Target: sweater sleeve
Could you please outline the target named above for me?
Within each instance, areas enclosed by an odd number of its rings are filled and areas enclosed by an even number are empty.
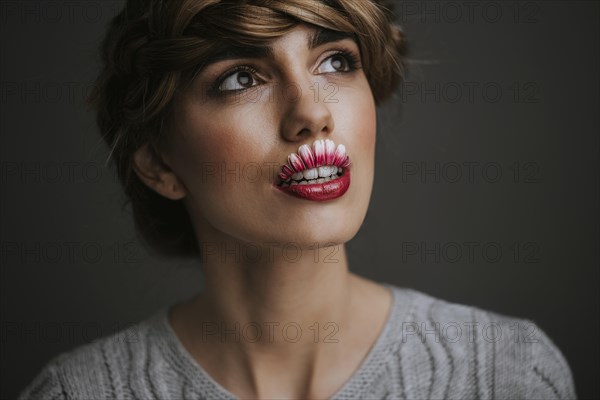
[[[27,387],[22,391],[18,397],[18,400],[67,400],[68,398],[63,385],[57,372],[56,366],[52,361],[44,367]]]
[[[529,377],[531,384],[528,398],[561,399],[576,399],[575,389],[572,374],[567,361],[559,349],[549,337],[538,325],[531,321],[529,321],[534,328],[531,338],[531,352],[532,356],[529,368]]]

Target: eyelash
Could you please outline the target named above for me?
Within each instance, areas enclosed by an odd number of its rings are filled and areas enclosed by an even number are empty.
[[[239,65],[225,72],[219,77],[215,81],[211,86],[210,92],[217,95],[222,94],[241,92],[252,88],[253,87],[234,90],[220,90],[219,88],[225,80],[237,72],[246,71],[254,75],[259,71],[253,65]],[[336,49],[335,53],[331,54],[324,59],[321,64],[325,61],[333,57],[340,55],[344,56],[348,64],[348,71],[340,71],[337,73],[351,73],[361,68],[360,61],[360,57],[355,52],[344,49]]]

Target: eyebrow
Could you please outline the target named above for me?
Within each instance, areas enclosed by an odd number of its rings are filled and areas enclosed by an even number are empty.
[[[263,46],[239,46],[231,44],[227,44],[226,46],[210,56],[202,62],[201,66],[198,68],[197,73],[216,62],[227,60],[242,58],[273,58],[274,54],[272,47],[267,45]],[[319,28],[309,34],[307,42],[309,50],[311,50],[324,44],[347,39],[356,40],[356,36],[352,33],[331,30],[323,28]]]

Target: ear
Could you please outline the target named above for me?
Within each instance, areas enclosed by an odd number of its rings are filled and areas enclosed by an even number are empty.
[[[183,198],[187,193],[186,188],[169,166],[165,164],[158,154],[152,150],[148,143],[137,150],[133,155],[133,167],[136,174],[147,186],[163,196],[172,200],[178,200]]]

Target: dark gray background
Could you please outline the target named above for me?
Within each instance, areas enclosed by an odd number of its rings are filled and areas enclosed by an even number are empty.
[[[564,352],[572,369],[579,398],[598,397],[598,222],[598,2],[535,2],[483,1],[470,12],[471,2],[400,2],[399,17],[411,41],[413,65],[409,79],[393,101],[380,108],[376,176],[372,201],[365,224],[348,247],[352,270],[373,279],[417,289],[438,297],[536,321]],[[120,9],[122,1],[2,1],[1,18],[1,155],[2,177],[1,228],[2,257],[1,398],[14,398],[51,357],[149,316],[159,307],[192,295],[199,289],[203,279],[191,263],[159,261],[151,257],[137,241],[128,210],[121,207],[123,196],[111,170],[104,167],[106,149],[99,139],[93,117],[81,103],[97,71],[97,47],[108,19]],[[421,257],[410,253],[416,247],[433,251]],[[424,173],[439,165],[440,174]],[[457,248],[464,254],[455,258]]]

